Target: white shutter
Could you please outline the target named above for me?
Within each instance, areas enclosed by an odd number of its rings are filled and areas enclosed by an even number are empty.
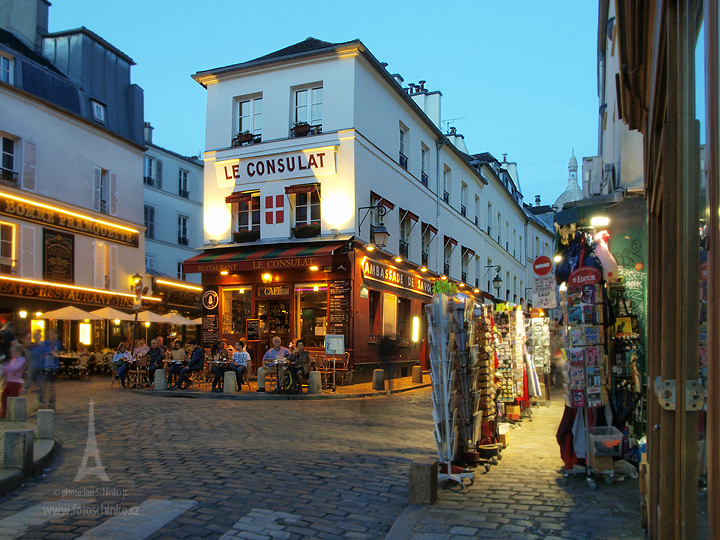
[[[117,194],[118,188],[118,178],[117,173],[110,172],[110,184],[109,205],[110,203],[109,211],[110,215],[114,216],[118,216],[118,198]]]
[[[23,188],[29,191],[36,191],[36,144],[30,142],[24,141],[23,156],[23,169],[22,184]]]
[[[102,190],[102,170],[96,166],[94,169],[94,192],[93,207],[95,211],[100,212],[101,208]]]
[[[109,286],[110,290],[117,291],[118,289],[118,247],[111,245],[109,248],[109,271],[110,281]]]
[[[21,276],[24,278],[35,278],[35,227],[22,225],[21,228]]]
[[[156,183],[156,187],[159,189],[163,188],[162,187],[162,180],[163,168],[163,164],[162,160],[157,159],[156,162],[156,176],[157,174]]]
[[[96,241],[94,244],[94,253],[93,257],[94,263],[94,287],[97,289],[105,289],[105,243]]]

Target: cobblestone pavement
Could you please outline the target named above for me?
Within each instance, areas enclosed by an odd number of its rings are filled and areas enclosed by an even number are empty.
[[[474,484],[465,483],[463,487],[447,487],[442,494],[442,500],[425,510],[412,531],[411,540],[456,540],[470,537],[481,538],[524,540],[541,539],[605,540],[645,538],[640,523],[638,480],[626,479],[608,486],[598,478],[596,491],[590,490],[583,475],[569,478],[564,484],[562,472],[563,466],[555,436],[563,410],[562,396],[558,393],[549,408],[541,407],[533,409],[532,421],[524,420],[521,426],[510,431],[510,446],[503,451],[501,461],[486,474],[477,469]]]
[[[109,387],[109,379],[59,382],[56,433],[63,448],[45,478],[33,481],[0,500],[0,538],[132,538],[137,540],[166,538],[323,539],[383,539],[407,505],[408,464],[411,459],[436,455],[431,433],[429,388],[378,398],[305,401],[265,400],[237,401],[166,398]],[[562,408],[557,399],[551,408],[535,409],[534,420],[511,432],[511,442],[499,464],[483,475],[479,468],[474,485],[447,487],[440,502],[424,509],[411,535],[414,540],[453,540],[470,537],[524,539],[588,539],[643,538],[639,523],[637,480],[630,479],[590,491],[581,477],[562,485],[561,463],[554,435]],[[90,395],[93,399],[97,448],[110,481],[92,475],[74,482],[86,449]],[[135,515],[115,516],[136,506]]]
[[[268,400],[234,401],[168,398],[110,387],[109,378],[90,381],[63,381],[57,384],[56,436],[63,447],[46,478],[29,483],[0,500],[0,538],[139,538],[203,538],[292,539],[383,538],[407,504],[408,462],[413,458],[434,455],[428,388],[379,398],[304,401]],[[83,459],[88,431],[89,401],[92,394],[97,445],[109,482],[92,475],[74,482]],[[125,509],[141,505],[139,515],[118,530],[93,533],[99,524],[123,518],[94,515],[98,511],[117,513],[116,504]],[[60,518],[38,514],[38,504],[60,501],[49,505],[68,514]],[[159,509],[145,504],[155,498],[179,502],[176,507]],[[73,503],[64,511],[62,501]],[[87,465],[95,467],[95,460],[90,458]]]

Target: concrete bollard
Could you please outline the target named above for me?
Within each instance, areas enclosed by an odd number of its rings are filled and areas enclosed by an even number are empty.
[[[155,371],[155,381],[154,388],[157,392],[159,390],[164,391],[168,390],[167,389],[167,369],[160,368]]]
[[[226,371],[224,374],[223,385],[224,383],[224,387],[223,394],[237,394],[237,374],[233,371]]]
[[[34,440],[34,434],[33,430],[10,430],[5,432],[4,445],[3,468],[9,468],[20,469],[23,479],[29,479],[33,472]]]
[[[381,369],[375,369],[373,372],[373,383],[372,387],[374,390],[381,391],[385,391],[385,371]]]
[[[418,383],[422,384],[423,382],[423,378],[422,367],[418,365],[419,366],[413,366],[412,371],[412,382],[414,383]]]
[[[310,371],[308,378],[308,394],[322,394],[322,388],[321,373],[318,371]]]
[[[54,415],[55,411],[51,409],[39,409],[37,412],[37,435],[38,439],[54,439]]]
[[[27,422],[27,405],[25,397],[9,397],[7,400],[7,420],[13,422]]]
[[[413,461],[410,465],[409,488],[409,500],[410,504],[432,504],[436,502],[438,490],[438,464],[437,460],[428,459]]]

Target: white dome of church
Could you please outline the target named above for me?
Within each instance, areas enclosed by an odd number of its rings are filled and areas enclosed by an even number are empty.
[[[578,184],[577,170],[578,170],[577,160],[574,154],[574,148],[569,161],[568,170],[569,170],[568,185],[564,191],[555,202],[553,206],[559,210],[563,208],[564,204],[577,201],[583,198],[582,190]]]

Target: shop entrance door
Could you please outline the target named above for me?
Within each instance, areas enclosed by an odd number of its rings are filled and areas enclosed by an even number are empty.
[[[258,301],[258,317],[260,321],[261,341],[265,346],[262,353],[272,346],[272,341],[275,336],[280,337],[282,346],[288,347],[290,340],[291,322],[290,299],[279,299],[267,300],[263,299]]]

